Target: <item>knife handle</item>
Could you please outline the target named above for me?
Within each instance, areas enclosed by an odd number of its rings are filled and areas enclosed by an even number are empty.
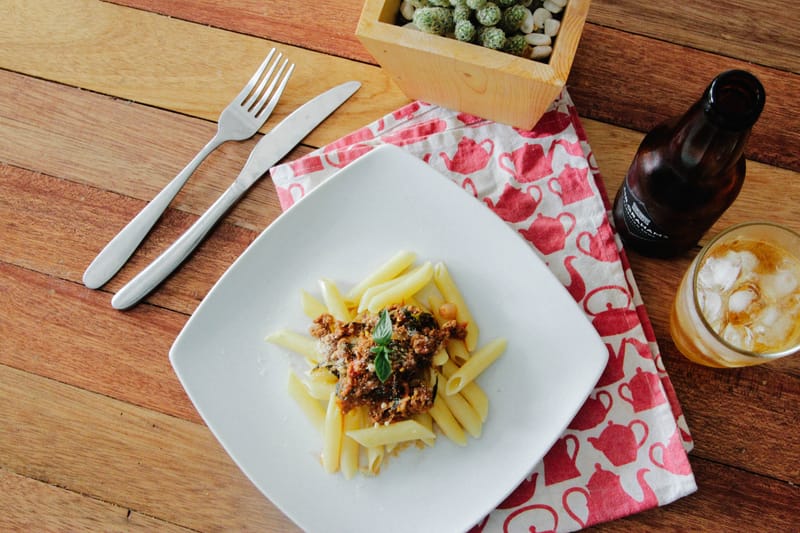
[[[249,188],[236,180],[189,229],[147,267],[120,289],[112,299],[111,304],[116,309],[126,309],[134,305],[147,295],[177,268],[190,254],[219,220],[244,193]]]
[[[116,274],[138,247],[191,175],[205,158],[215,149],[226,140],[220,136],[216,134],[185,167],[106,245],[87,268],[83,276],[84,285],[89,288],[96,289],[103,285]]]

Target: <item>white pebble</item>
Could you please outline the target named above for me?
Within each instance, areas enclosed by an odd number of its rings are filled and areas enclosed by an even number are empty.
[[[413,16],[415,11],[415,9],[410,0],[404,0],[401,4],[400,8],[400,12],[403,17],[404,18],[409,21],[413,20]]]
[[[560,21],[556,19],[551,18],[546,20],[544,24],[544,33],[549,36],[553,37],[557,35],[559,31],[560,27]]]
[[[520,32],[527,34],[533,32],[534,28],[534,20],[533,13],[529,9],[525,8],[525,11],[522,23],[520,27]]]
[[[552,46],[533,46],[531,53],[531,57],[534,59],[542,59],[548,57],[552,52]]]
[[[552,13],[548,10],[544,8],[537,8],[533,13],[533,29],[536,30],[542,29],[546,20],[552,18]]]
[[[403,0],[403,2],[400,6],[400,14],[404,16],[402,17],[407,20],[414,20],[414,12],[416,10],[410,0]]]
[[[528,33],[525,37],[526,42],[532,46],[541,46],[539,45],[547,46],[551,45],[552,41],[551,36],[546,34],[540,33]]]
[[[563,8],[564,7],[565,7],[568,1],[569,0],[549,0],[550,2],[551,3]]]
[[[542,7],[552,14],[560,13],[564,6],[559,5],[551,0],[545,0]]]

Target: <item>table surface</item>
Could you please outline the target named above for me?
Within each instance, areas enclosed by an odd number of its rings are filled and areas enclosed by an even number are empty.
[[[209,288],[280,211],[272,182],[262,179],[189,260],[141,305],[125,313],[111,309],[110,296],[179,235],[227,186],[255,141],[226,144],[207,159],[127,266],[101,290],[89,290],[81,284],[82,272],[100,248],[174,176],[215,132],[217,115],[273,44],[297,62],[296,74],[267,127],[322,89],[353,78],[363,82],[363,89],[285,158],[289,161],[360,127],[409,102],[353,36],[362,0],[243,0],[36,0],[0,0],[0,291],[0,529],[63,530],[292,530],[296,527],[247,480],[221,448],[187,398],[166,357],[171,344]],[[616,191],[643,133],[664,118],[684,111],[718,72],[739,66],[758,74],[768,93],[766,108],[748,144],[748,176],[739,198],[711,231],[748,219],[770,219],[800,231],[800,11],[794,0],[761,3],[731,0],[695,4],[649,0],[594,0],[568,84],[609,190]],[[798,529],[800,357],[738,370],[715,370],[691,364],[678,354],[668,334],[669,307],[680,277],[697,250],[670,261],[629,256],[670,375],[696,442],[690,458],[700,490],[674,504],[593,528],[599,531],[684,530]]]

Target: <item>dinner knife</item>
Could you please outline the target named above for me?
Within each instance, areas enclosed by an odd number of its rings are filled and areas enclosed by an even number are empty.
[[[204,238],[216,223],[244,193],[276,163],[360,88],[361,82],[351,81],[337,86],[317,96],[294,111],[265,135],[255,146],[241,171],[234,182],[185,233],[149,265],[118,291],[111,302],[115,309],[126,309],[136,304],[149,293],[177,268]]]

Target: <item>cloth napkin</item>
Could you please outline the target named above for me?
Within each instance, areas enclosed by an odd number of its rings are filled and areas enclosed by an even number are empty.
[[[609,362],[599,382],[573,421],[525,481],[495,510],[474,527],[472,531],[571,531],[669,503],[697,490],[687,455],[693,441],[659,352],[655,337],[622,246],[608,218],[609,202],[599,170],[574,105],[565,89],[530,132],[418,101],[412,103],[304,157],[270,169],[282,208],[286,209],[335,172],[377,146],[387,143],[399,146],[431,165],[487,206],[524,237],[563,284],[597,330],[608,349]]]

